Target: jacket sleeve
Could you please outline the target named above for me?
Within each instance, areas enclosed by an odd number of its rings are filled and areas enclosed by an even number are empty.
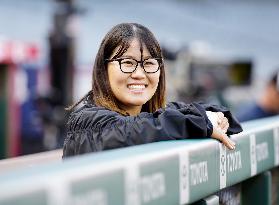
[[[227,134],[230,135],[239,133],[243,131],[243,130],[240,123],[239,122],[226,107],[214,105],[202,103],[199,103],[205,110],[215,112],[222,112],[226,118],[227,118],[229,123],[229,127],[227,131]]]
[[[200,104],[192,103],[194,104],[188,104],[183,107],[171,107],[163,109],[160,109],[154,113],[141,113],[137,116],[123,116],[115,112],[104,109],[93,111],[89,109],[85,109],[81,112],[76,113],[69,117],[68,128],[67,137],[64,144],[63,157],[90,152],[105,150],[129,146],[168,140],[175,140],[189,138],[203,138],[211,136],[213,127],[206,115],[205,110]]]
[[[226,134],[230,135],[239,133],[243,131],[243,130],[240,123],[226,107],[218,105],[209,104],[201,102],[197,103],[197,104],[204,108],[207,111],[218,112],[222,112],[226,118],[227,118],[229,123],[229,127]],[[187,107],[187,104],[186,104],[182,102],[174,102],[169,105],[175,108],[180,108]]]

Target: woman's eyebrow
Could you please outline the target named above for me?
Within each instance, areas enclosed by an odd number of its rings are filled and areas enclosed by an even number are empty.
[[[149,55],[144,57],[142,58],[144,59],[148,59],[153,57]]]
[[[123,58],[129,58],[136,59],[136,57],[128,55],[123,55],[119,58],[125,57]],[[149,56],[144,56],[143,59],[153,58],[151,57],[153,56],[147,55]]]
[[[135,59],[135,57],[133,56],[127,55],[123,55],[119,58],[123,57],[126,58],[131,58]]]
[[[135,58],[135,57],[127,55],[124,55],[120,56],[120,58]]]

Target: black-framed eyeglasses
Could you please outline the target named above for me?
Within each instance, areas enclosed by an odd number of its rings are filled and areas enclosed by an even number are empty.
[[[132,73],[137,69],[139,62],[146,73],[156,73],[160,68],[162,60],[162,58],[149,58],[142,61],[137,61],[136,59],[130,58],[118,58],[114,59],[106,59],[107,63],[108,62],[118,61],[120,69],[123,73]]]

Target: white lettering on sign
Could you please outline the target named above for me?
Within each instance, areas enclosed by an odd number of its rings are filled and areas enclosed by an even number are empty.
[[[279,128],[277,127],[278,128],[274,128],[273,132],[274,132],[274,152],[275,158],[274,156],[275,162],[275,166],[279,165]]]
[[[224,189],[222,188],[226,187],[226,178],[227,174],[226,163],[226,149],[225,145],[224,145],[221,143],[219,143],[219,148],[220,156],[219,154],[220,175],[220,189]]]
[[[236,152],[229,153],[227,156],[227,168],[228,172],[232,172],[238,170],[242,168],[241,153],[240,151],[236,151]]]
[[[179,151],[179,164],[180,188],[180,204],[184,204],[189,203],[189,155],[187,150],[183,149]]]
[[[202,161],[202,162],[191,164],[190,167],[191,185],[195,185],[194,186],[208,181],[208,170],[207,161]]]
[[[250,152],[251,168],[251,176],[252,176],[256,175],[257,171],[257,166],[256,151],[256,139],[255,134],[252,134],[249,136],[250,140]]]
[[[267,142],[262,142],[264,143],[257,144],[256,147],[256,154],[257,162],[258,162],[268,159],[269,155],[268,149],[268,145]]]
[[[166,191],[165,181],[165,177],[163,173],[154,173],[154,174],[147,176],[142,177],[140,181],[141,193],[143,202],[146,203],[159,198],[165,195]]]
[[[90,205],[92,204],[97,205],[107,205],[108,203],[108,199],[107,194],[105,191],[101,190],[93,190],[88,192],[74,196],[70,199],[70,204],[73,205]]]
[[[127,164],[125,176],[125,204],[128,205],[132,204],[135,205],[140,205],[140,199],[138,182],[139,180],[139,169],[137,165],[133,162],[129,162],[131,163]]]

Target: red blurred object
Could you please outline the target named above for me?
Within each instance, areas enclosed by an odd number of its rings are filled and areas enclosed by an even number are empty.
[[[39,58],[39,56],[40,50],[38,45],[34,43],[29,43],[17,41],[7,40],[3,40],[5,41],[0,41],[0,62],[3,63],[9,63],[7,64],[15,63],[13,64],[21,63],[36,62]]]
[[[29,44],[27,48],[27,59],[31,60],[35,61],[33,60],[38,60],[39,56],[39,49],[37,45],[33,44]]]

